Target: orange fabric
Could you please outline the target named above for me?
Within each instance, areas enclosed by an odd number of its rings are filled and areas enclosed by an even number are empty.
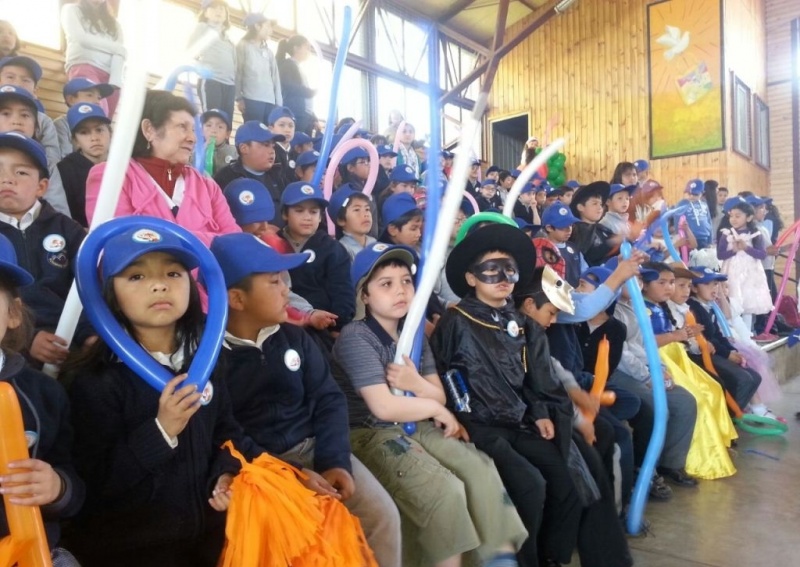
[[[305,478],[302,472],[267,454],[260,455],[249,464],[229,441],[224,445],[241,463],[243,467],[232,483],[232,499],[227,513],[226,544],[218,567],[338,567],[344,565],[358,567],[378,567],[359,523],[338,500],[318,495],[297,482],[297,477]]]

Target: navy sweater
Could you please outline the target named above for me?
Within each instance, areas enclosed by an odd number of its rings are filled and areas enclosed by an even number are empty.
[[[60,519],[74,516],[80,510],[85,498],[85,487],[83,481],[79,478],[72,461],[73,430],[70,421],[68,397],[62,386],[55,380],[27,366],[23,357],[16,354],[7,355],[5,364],[0,372],[0,382],[10,383],[16,392],[21,410],[25,431],[33,434],[29,442],[30,457],[48,462],[64,481],[64,492],[58,500],[41,509],[50,548],[56,547],[60,538]],[[9,533],[3,502],[0,498],[0,539]]]
[[[316,438],[314,469],[320,473],[335,467],[351,471],[347,404],[345,396],[333,378],[328,364],[320,349],[305,331],[292,325],[282,325],[277,332],[269,337],[260,348],[227,343],[221,354],[221,361],[226,383],[231,396],[234,416],[243,427],[246,434],[272,454],[280,455],[308,438]]]
[[[717,355],[727,359],[731,352],[736,350],[731,343],[722,333],[718,324],[716,315],[713,311],[709,311],[699,302],[694,298],[689,298],[687,302],[691,311],[695,316],[697,324],[704,326],[703,336],[714,346],[716,356]]]
[[[32,225],[23,231],[4,222],[0,222],[0,232],[10,240],[16,251],[18,264],[33,275],[35,280],[34,284],[20,288],[21,299],[34,313],[35,332],[43,330],[51,332],[55,330],[64,307],[65,301],[73,281],[75,256],[86,234],[84,229],[75,221],[63,214],[58,212],[46,201],[41,201],[42,207],[39,215]],[[76,331],[74,342],[79,345],[94,333],[87,320],[82,319]]]

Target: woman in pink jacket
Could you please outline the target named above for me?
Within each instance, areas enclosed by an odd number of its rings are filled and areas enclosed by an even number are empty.
[[[187,100],[165,91],[152,90],[147,93],[140,127],[123,184],[115,216],[142,215],[160,218],[174,222],[191,231],[208,246],[215,236],[240,231],[219,186],[212,180],[188,165],[196,142],[194,127],[195,109]],[[86,217],[91,222],[106,163],[95,165],[90,171],[86,186]]]

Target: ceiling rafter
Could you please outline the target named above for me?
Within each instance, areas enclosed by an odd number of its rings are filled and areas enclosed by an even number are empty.
[[[437,19],[440,23],[444,23],[451,19],[460,12],[476,2],[476,0],[458,0],[457,2],[441,15]]]

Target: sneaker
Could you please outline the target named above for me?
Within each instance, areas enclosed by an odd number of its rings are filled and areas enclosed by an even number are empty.
[[[650,484],[649,493],[649,499],[657,501],[669,501],[672,497],[672,490],[665,482],[664,478],[658,474],[654,474]]]
[[[773,342],[779,340],[779,336],[769,333],[762,333],[753,337],[753,340],[757,342]]]
[[[698,483],[696,479],[688,474],[683,468],[675,469],[663,467],[659,467],[658,472],[671,482],[679,486],[688,487],[695,487]]]
[[[768,418],[785,424],[788,423],[786,419],[782,417],[777,416],[774,412],[765,406],[762,406],[762,408],[753,408],[752,414],[758,416]]]

